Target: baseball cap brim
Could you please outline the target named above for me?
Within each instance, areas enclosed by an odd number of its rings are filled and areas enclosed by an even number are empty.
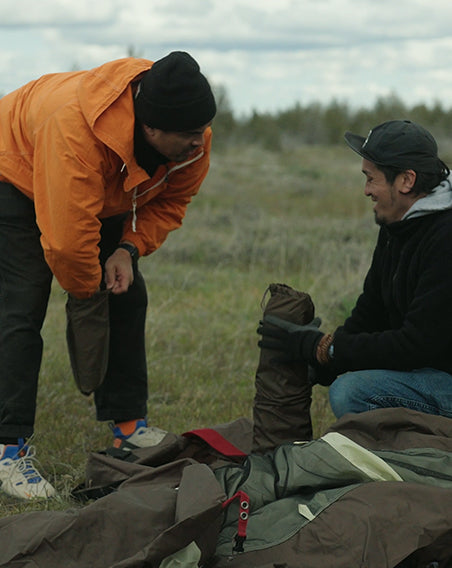
[[[366,139],[365,137],[351,133],[351,132],[347,131],[344,135],[345,140],[349,147],[357,153],[363,157],[368,157],[362,152],[362,147]]]

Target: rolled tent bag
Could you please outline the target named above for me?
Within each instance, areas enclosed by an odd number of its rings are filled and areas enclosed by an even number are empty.
[[[67,319],[66,336],[70,361],[74,378],[78,388],[83,394],[88,395],[97,389],[103,382],[108,365],[110,332],[109,321],[109,291],[104,290],[96,293],[88,299],[77,299],[69,293],[66,305],[66,315]]]
[[[302,361],[283,363],[277,360],[277,351],[261,348],[255,380],[255,395],[253,409],[253,452],[264,453],[283,443],[312,440],[312,426],[310,414],[312,387],[308,378],[308,365]],[[314,318],[314,305],[310,296],[306,293],[298,291],[284,284],[270,284],[263,298],[263,315],[273,315],[301,325],[309,323]]]

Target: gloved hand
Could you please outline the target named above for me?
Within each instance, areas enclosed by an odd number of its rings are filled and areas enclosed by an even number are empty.
[[[262,339],[258,342],[258,346],[264,348],[279,351],[284,355],[278,359],[281,361],[287,361],[302,360],[312,365],[318,364],[316,354],[318,343],[325,334],[318,329],[321,323],[320,318],[315,318],[306,325],[298,325],[275,316],[269,315],[265,315],[263,321],[261,321],[257,330],[258,334],[262,335]]]

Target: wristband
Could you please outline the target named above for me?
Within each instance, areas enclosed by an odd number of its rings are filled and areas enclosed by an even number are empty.
[[[330,350],[332,346],[333,342],[333,336],[330,334],[325,334],[321,339],[317,347],[316,354],[316,359],[320,365],[326,365],[331,359]]]

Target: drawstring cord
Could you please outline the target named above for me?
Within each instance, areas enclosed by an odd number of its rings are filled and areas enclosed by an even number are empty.
[[[239,491],[222,504],[223,509],[235,500],[239,498],[239,510],[238,529],[235,538],[235,545],[232,552],[240,553],[245,551],[243,545],[246,538],[246,532],[249,515],[249,497],[244,491]]]
[[[270,286],[268,286],[264,293],[262,298],[261,301],[260,306],[263,312],[265,309],[265,307],[267,302],[267,298],[270,293]]]
[[[169,175],[173,172],[182,168],[184,168],[202,158],[204,154],[203,150],[198,154],[194,158],[190,160],[177,165],[167,170],[164,176],[153,185],[141,193],[140,197],[144,196],[145,194],[159,186],[160,184],[168,182]],[[138,186],[136,186],[133,191],[132,200],[132,229],[134,233],[136,233],[137,211]],[[121,172],[125,169],[126,165],[125,162],[121,168]]]
[[[137,217],[136,213],[137,205],[137,187],[135,187],[133,191],[132,202],[132,230],[135,234],[136,232],[136,225]]]
[[[137,192],[138,188],[136,186],[133,191],[132,198],[132,229],[135,234],[136,232],[136,226],[137,216],[136,212],[137,206]],[[122,174],[125,171],[126,167],[127,167],[125,162],[123,164],[120,170]]]

